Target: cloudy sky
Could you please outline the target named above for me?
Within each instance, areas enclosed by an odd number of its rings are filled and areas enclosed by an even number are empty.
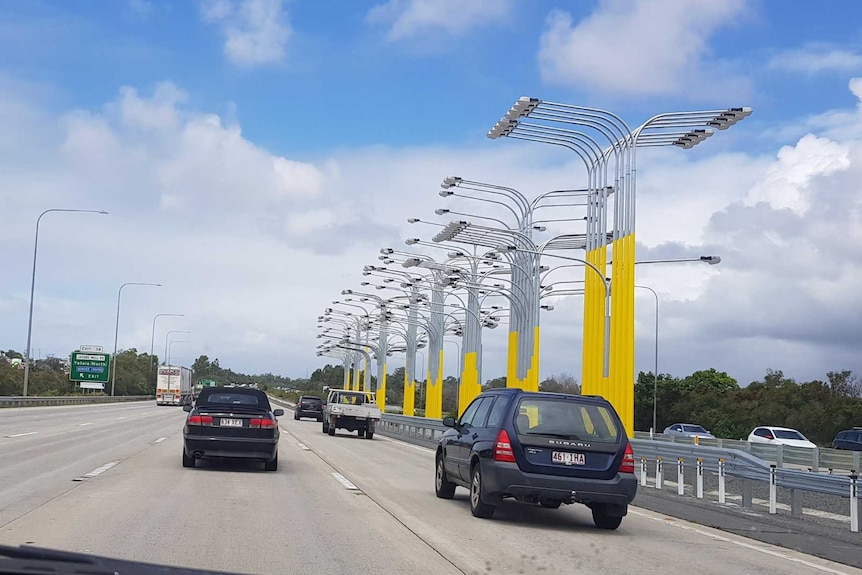
[[[163,288],[128,286],[123,293],[119,347],[149,350],[155,313],[183,313],[184,317],[159,319],[155,349],[162,354],[167,329],[192,331],[172,352],[185,365],[204,352],[236,370],[302,376],[324,363],[314,354],[317,315],[345,288],[359,288],[362,265],[376,263],[380,247],[403,247],[405,237],[431,237],[436,228],[406,223],[408,216],[446,223],[433,209],[442,207],[489,215],[481,205],[441,199],[437,193],[441,179],[450,175],[513,186],[532,196],[554,188],[585,186],[585,173],[571,155],[535,143],[486,139],[485,133],[520,95],[611,109],[635,126],[658,112],[752,106],[754,115],[692,150],[649,149],[638,155],[638,260],[721,255],[722,264],[643,265],[637,269],[637,283],[656,288],[661,300],[660,371],[680,375],[715,366],[748,383],[773,367],[799,379],[822,377],[830,369],[862,369],[862,46],[862,6],[854,0],[835,0],[819,11],[801,0],[564,0],[524,3],[513,0],[241,0],[6,1],[0,5],[0,348],[24,350],[35,220],[45,208],[107,209],[109,215],[52,213],[42,219],[33,329],[33,355],[65,355],[82,343],[112,347],[118,287],[124,282],[162,282]],[[580,372],[582,300],[556,297],[554,310],[543,315],[542,373]],[[654,303],[649,292],[637,292],[637,370],[653,370]],[[505,326],[485,333],[484,379],[504,374]],[[455,344],[447,344],[447,375],[456,372]]]

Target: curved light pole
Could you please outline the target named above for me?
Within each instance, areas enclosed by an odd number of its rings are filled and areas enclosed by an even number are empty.
[[[23,387],[23,396],[28,396],[28,388],[31,353],[30,349],[31,345],[35,282],[38,246],[39,227],[42,217],[48,213],[57,212],[94,213],[108,215],[108,211],[100,210],[68,209],[49,209],[42,212],[38,217],[36,223],[31,281],[28,322],[27,341],[25,351],[25,367]]]
[[[153,323],[151,339],[151,343],[150,356],[152,357],[154,353],[154,338],[157,318],[170,316],[171,317],[184,317],[184,314],[170,313],[162,313],[160,314],[156,314],[153,319]]]
[[[179,333],[190,334],[193,332],[186,330],[171,330],[166,333],[165,340],[165,359],[166,363],[162,365],[170,365],[167,362],[167,358],[169,351],[169,339],[170,335],[174,333]]]
[[[655,302],[655,327],[654,378],[652,423],[651,436],[656,432],[657,412],[657,388],[658,376],[659,346],[659,297],[656,291],[650,287],[642,285],[636,285],[633,287],[648,290],[654,296]]]
[[[189,343],[189,340],[171,340],[168,346],[167,361],[167,365],[170,365],[170,360],[171,352],[173,344],[178,343]]]
[[[114,396],[117,357],[118,343],[118,335],[120,315],[120,310],[121,296],[123,288],[130,285],[137,286],[143,286],[160,287],[163,285],[158,283],[136,282],[128,282],[121,285],[118,291],[117,306],[115,329],[115,335],[113,361],[111,383],[111,396]]]

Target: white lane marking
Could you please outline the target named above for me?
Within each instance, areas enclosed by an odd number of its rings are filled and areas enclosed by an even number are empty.
[[[115,466],[119,464],[119,461],[112,461],[101,466],[88,473],[84,474],[83,476],[73,479],[73,481],[83,481],[87,479],[93,478],[101,474]]]
[[[302,443],[298,443],[298,446],[303,450],[308,451],[310,450],[306,445]]]
[[[800,564],[825,573],[829,573],[833,575],[848,575],[847,572],[821,565],[782,553],[774,549],[728,538],[681,522],[682,520],[675,519],[671,521],[664,519],[664,516],[659,517],[637,511],[629,507],[629,513],[667,525],[678,528],[697,533],[706,537],[723,542],[792,562]]]
[[[125,419],[125,416],[122,416],[115,419],[119,420]]]
[[[380,436],[381,440],[392,442],[407,447],[426,452],[431,453],[436,453],[436,451],[432,449],[425,447],[409,443],[399,440],[384,436]]]
[[[37,433],[39,432],[34,431],[33,432],[29,432],[13,434],[4,436],[4,437],[9,438],[15,438],[19,437],[32,435]]]
[[[85,423],[77,424],[77,427],[81,427],[90,425],[94,424],[92,422],[89,422]]]
[[[152,442],[155,444],[161,443],[163,441],[167,439],[166,437],[162,437]]]
[[[348,490],[358,490],[358,488],[351,482],[341,474],[333,471],[332,476]]]

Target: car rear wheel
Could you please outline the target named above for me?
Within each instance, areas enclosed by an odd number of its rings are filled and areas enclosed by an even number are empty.
[[[438,498],[448,499],[452,499],[454,496],[456,485],[449,480],[445,468],[442,454],[438,454],[436,460],[435,483],[435,493]]]
[[[300,419],[298,410],[297,412],[296,410],[294,413],[294,418],[295,420],[299,420]]]
[[[622,516],[613,516],[609,515],[607,509],[604,507],[594,507],[592,510],[593,519],[595,526],[602,529],[613,530],[617,529],[620,525],[622,521]]]
[[[265,462],[264,466],[266,471],[277,471],[278,465],[278,456],[276,452],[276,456],[271,460]]]
[[[184,450],[182,456],[182,461],[183,467],[192,468],[196,467],[196,461],[193,457],[189,457]]]
[[[322,432],[324,433],[328,433],[328,424],[326,420],[322,420]]]
[[[358,437],[360,437],[361,438],[365,436],[366,431],[363,429],[357,429]]]
[[[562,502],[558,500],[541,500],[540,505],[544,508],[553,509],[557,509],[561,506]]]
[[[327,432],[330,436],[334,436],[335,435],[336,427],[330,423],[331,424],[327,425],[326,424]]]
[[[374,432],[369,430],[366,430],[365,434],[365,438],[370,440],[373,439]]]
[[[482,501],[484,494],[481,474],[480,465],[477,461],[471,471],[471,481],[470,496],[471,512],[473,516],[481,518],[492,518],[496,506],[487,504]]]

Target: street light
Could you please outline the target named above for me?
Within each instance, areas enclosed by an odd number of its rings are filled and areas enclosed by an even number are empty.
[[[172,346],[175,343],[189,343],[189,340],[172,340],[169,344],[168,348],[167,359],[167,365],[170,365],[170,358]]]
[[[655,299],[655,333],[654,384],[653,397],[652,434],[656,433],[657,417],[657,392],[658,372],[659,350],[659,298],[657,293],[653,288],[642,285],[634,285],[635,288],[645,289],[652,293]]]
[[[31,343],[34,300],[35,280],[38,246],[39,225],[42,217],[46,214],[52,212],[98,213],[97,214],[107,215],[108,211],[100,210],[68,209],[49,209],[42,212],[37,219],[35,234],[30,296],[29,306],[28,327],[27,340],[25,352],[25,368],[23,388],[23,396],[27,397],[28,389],[31,352],[30,350]]]
[[[169,338],[171,334],[176,333],[180,333],[189,334],[193,332],[186,330],[171,330],[166,333],[165,344],[165,361],[167,362],[167,357],[169,350]],[[169,363],[166,363],[163,365],[169,365]]]
[[[156,322],[156,318],[168,316],[175,317],[184,317],[184,314],[168,313],[163,313],[161,314],[156,314],[153,319],[153,325],[151,339],[151,343],[150,356],[152,357],[154,353],[154,339]]]
[[[128,282],[121,285],[118,291],[117,306],[115,329],[115,335],[113,361],[111,383],[111,396],[114,396],[118,342],[118,335],[120,315],[120,310],[121,296],[123,288],[129,285],[140,286],[162,287],[162,284],[157,283],[137,282]]]

